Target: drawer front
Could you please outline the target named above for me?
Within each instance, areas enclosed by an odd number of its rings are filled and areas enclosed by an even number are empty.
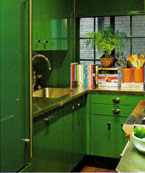
[[[140,102],[139,101],[144,99],[144,96],[142,95],[125,95],[109,94],[92,94],[91,97],[91,103],[98,103],[113,104],[129,105],[136,105]]]
[[[135,107],[136,106],[125,106],[121,105],[117,107],[116,107],[113,105],[97,104],[91,104],[91,114],[107,115],[119,116],[123,116],[128,117],[133,111]]]

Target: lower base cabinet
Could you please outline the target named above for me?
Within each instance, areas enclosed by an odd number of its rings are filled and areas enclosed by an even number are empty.
[[[92,115],[91,118],[91,155],[95,155],[100,156],[114,158],[119,158],[127,142],[127,139],[123,130],[122,129],[122,124],[126,121],[127,117],[118,117],[99,115]]]
[[[63,137],[64,139],[63,132],[64,127],[63,122],[63,109],[61,108],[56,108],[58,109],[51,112],[46,113],[42,116],[35,119],[34,121],[33,130],[34,128],[33,135],[33,157],[31,161],[32,163],[30,167],[28,168],[30,172],[55,172],[62,171],[64,166],[65,161],[64,152]]]
[[[113,117],[109,116],[97,115],[92,115],[91,118],[91,155],[95,155],[99,156],[110,157],[115,158],[115,124]]]
[[[27,172],[65,172],[72,171],[75,166],[81,161],[85,154],[85,119],[86,115],[85,110],[85,100],[86,95],[76,99],[68,103],[61,107],[49,112],[42,115],[34,119],[33,132],[33,157],[30,162],[32,163],[29,167],[24,170]]]

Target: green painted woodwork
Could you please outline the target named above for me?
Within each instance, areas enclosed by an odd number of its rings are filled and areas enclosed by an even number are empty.
[[[91,114],[96,114],[109,115],[120,116],[124,116],[128,117],[132,112],[135,107],[136,106],[128,106],[118,105],[118,106],[117,108],[115,104],[115,106],[113,105],[96,104],[91,104]],[[116,114],[112,111],[116,109],[120,109],[120,113]]]
[[[116,103],[116,105],[120,104],[121,105],[132,105],[136,106],[139,102],[140,100],[144,99],[144,96],[142,95],[133,95],[119,94],[121,95],[115,94],[92,94],[91,103],[99,103],[110,104],[114,104],[113,100],[112,99],[116,98],[120,98],[120,102],[118,103]]]
[[[75,159],[75,110],[74,110],[71,108],[75,105],[74,102],[70,102],[72,103],[69,103],[65,105],[64,106],[64,135],[65,136],[64,139],[64,148],[66,161],[65,166],[66,170],[64,171],[70,171],[76,166]]]
[[[128,139],[125,138],[125,134],[123,130],[122,129],[122,124],[126,121],[126,117],[119,117],[100,115],[92,115],[91,118],[91,155],[95,155],[114,158],[119,158],[126,144]],[[108,122],[109,124],[110,122],[110,130],[109,127]]]
[[[64,128],[65,126],[64,133],[64,148],[66,157],[66,165],[65,163],[66,170],[64,171],[70,171],[81,161],[85,154],[85,149],[86,145],[85,140],[85,131],[86,133],[85,124],[85,120],[86,111],[85,113],[86,107],[86,97],[85,95],[65,105],[64,106]]]
[[[104,0],[100,1],[92,0],[91,1],[87,0],[78,0],[80,1],[76,1],[76,16],[78,17],[95,16],[103,16],[120,15],[129,15],[134,14],[137,12],[143,12],[144,10],[144,0],[127,0],[129,1],[123,0],[110,0],[108,1]]]
[[[63,170],[64,160],[63,141],[63,127],[64,129],[63,120],[63,109],[61,108],[56,108],[58,109],[51,111],[53,112],[46,113],[42,116],[35,119],[34,118],[33,137],[33,153],[32,164],[28,169],[29,172],[57,172],[61,170]]]
[[[0,14],[1,18],[0,27],[0,70],[1,68],[0,77],[0,94],[1,92],[0,101],[1,105],[0,114],[0,142],[1,140],[0,149],[0,172],[15,172],[22,168],[29,160],[29,145],[24,143],[21,139],[29,138],[29,80],[29,76],[28,42],[28,3],[21,1],[17,0],[13,1],[9,0],[0,0]]]
[[[68,22],[73,15],[73,0],[69,1],[65,0],[62,1],[58,0],[50,0],[48,4],[48,0],[42,0],[41,2],[38,0],[33,1],[33,49],[34,51],[53,50],[69,50],[68,43],[69,35],[68,37],[69,32],[68,30],[70,27]],[[48,41],[45,44],[44,41]],[[37,41],[40,40],[40,42]],[[67,4],[67,9],[66,7]]]
[[[128,140],[129,139],[125,137],[125,133],[122,129],[122,124],[126,122],[127,118],[125,117],[121,117],[117,116],[115,119],[116,127],[116,158],[119,158],[121,153],[122,153],[125,146]]]
[[[85,118],[86,112],[86,95],[83,96],[79,98],[75,101],[76,103],[75,120],[75,144],[76,160],[75,158],[76,165],[81,161],[85,154],[86,140],[86,134],[85,136],[86,128],[86,116]]]
[[[122,124],[126,121],[127,117],[131,114],[136,105],[138,104],[141,99],[145,99],[143,95],[130,95],[102,94],[91,94],[91,134],[90,132],[91,140],[91,155],[105,156],[106,157],[119,158],[120,155],[124,148],[126,144],[127,140],[125,137],[125,133],[122,130]],[[120,102],[119,103],[115,103],[111,100],[114,98],[120,98]],[[118,114],[114,114],[113,111],[115,109],[120,109],[120,113]],[[108,123],[111,123],[110,129],[109,130]]]
[[[86,146],[85,153],[88,155],[90,155],[91,149],[91,142],[90,144],[91,140],[91,94],[88,93],[87,95],[86,102],[86,121],[85,126],[86,124],[86,128],[85,135],[86,133],[85,137],[86,135],[86,140],[85,143],[86,141]]]
[[[94,155],[108,157],[115,158],[115,126],[114,117],[112,116],[93,115],[92,115],[91,118],[91,155]],[[110,131],[108,128],[108,123],[111,123]]]

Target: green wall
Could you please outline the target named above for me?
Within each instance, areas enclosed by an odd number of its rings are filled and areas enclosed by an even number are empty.
[[[90,16],[103,16],[120,15],[128,15],[133,14],[137,12],[143,12],[144,10],[144,0],[100,0],[80,0],[76,1],[76,15],[77,17]]]

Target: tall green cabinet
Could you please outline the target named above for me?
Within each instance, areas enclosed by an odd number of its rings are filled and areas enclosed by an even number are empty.
[[[0,65],[0,125],[0,172],[15,172],[19,170],[26,165],[29,159],[29,144],[24,143],[23,139],[29,138],[29,84],[28,51],[28,2],[17,0],[13,1],[9,0],[1,0],[0,3]]]

